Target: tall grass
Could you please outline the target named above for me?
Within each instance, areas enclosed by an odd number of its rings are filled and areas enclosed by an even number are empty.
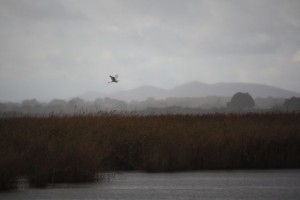
[[[50,183],[96,181],[98,173],[117,170],[171,171],[186,170],[217,169],[255,169],[284,168],[300,168],[300,113],[269,113],[259,114],[250,113],[246,114],[212,114],[195,116],[189,115],[134,116],[128,115],[104,114],[100,116],[90,115],[67,116],[28,117],[0,118],[0,191],[14,187],[18,178],[22,177],[27,178],[32,186],[43,187]]]

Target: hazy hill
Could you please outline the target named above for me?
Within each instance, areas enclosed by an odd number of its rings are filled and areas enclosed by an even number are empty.
[[[150,97],[153,97],[158,99],[162,99],[168,97],[168,95],[169,91],[167,90],[156,87],[150,86],[142,86],[131,90],[121,91],[116,92],[109,96],[109,97],[127,101],[135,100],[137,101],[141,101],[146,99]]]
[[[158,99],[163,99],[169,97],[195,97],[218,96],[231,96],[237,92],[248,92],[254,98],[260,97],[263,98],[269,97],[282,98],[289,98],[293,96],[300,96],[300,94],[292,91],[290,91],[275,87],[261,84],[245,83],[224,83],[208,84],[200,82],[194,81],[173,88],[168,90],[150,86],[143,86],[133,89],[124,91],[120,91],[116,92],[109,96],[109,97],[127,101],[135,100],[138,101],[144,100],[150,97]]]
[[[105,94],[99,92],[93,91],[89,92],[87,92],[78,96],[75,96],[82,99],[83,99],[87,101],[93,101],[98,98],[102,98],[106,96]]]

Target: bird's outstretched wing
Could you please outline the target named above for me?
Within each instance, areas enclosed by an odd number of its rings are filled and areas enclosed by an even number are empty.
[[[112,82],[116,83],[119,81],[117,79],[118,75],[114,76],[110,76],[112,75],[108,76],[111,78],[111,82],[108,83],[114,83]]]

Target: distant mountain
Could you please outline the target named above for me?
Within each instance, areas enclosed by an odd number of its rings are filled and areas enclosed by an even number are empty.
[[[218,94],[218,92],[210,92],[211,88],[210,87],[211,85],[204,83],[196,81],[192,81],[182,85],[180,85],[168,91],[168,96],[171,97],[205,97],[210,95],[214,95],[221,96],[216,94]]]
[[[106,96],[105,94],[93,91],[89,92],[87,92],[76,97],[83,99],[87,101],[93,101],[98,98],[102,98]]]
[[[120,91],[116,92],[111,95],[109,95],[109,97],[118,99],[126,101],[133,101],[131,100],[141,101],[146,99],[152,97],[156,98],[161,99],[168,97],[168,90],[162,89],[157,87],[149,86],[143,86],[130,90],[124,91]]]
[[[289,98],[293,96],[300,96],[300,94],[295,92],[271,86],[261,84],[247,83],[224,83],[208,84],[196,81],[193,81],[173,88],[168,90],[150,86],[143,86],[130,90],[123,91],[119,91],[109,95],[109,97],[127,101],[133,101],[131,100],[141,101],[151,97],[158,99],[164,99],[170,97],[195,97],[218,96],[231,96],[238,92],[247,92],[254,98],[259,97],[264,98],[268,97],[281,98]]]
[[[299,96],[300,94],[295,92],[286,90],[276,87],[261,84],[247,83],[225,83],[207,84],[195,81],[194,82],[190,82],[176,87],[170,90],[169,95],[173,97],[187,97],[185,96],[192,97],[219,96],[231,96],[238,92],[248,92],[253,98],[260,97],[264,98],[268,97],[287,98],[294,96]]]

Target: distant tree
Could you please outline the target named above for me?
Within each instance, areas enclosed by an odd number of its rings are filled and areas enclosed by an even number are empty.
[[[255,103],[256,107],[267,109],[274,109],[272,108],[276,109],[283,106],[283,104],[285,100],[284,98],[277,98],[271,97],[263,98],[259,97],[255,99]]]
[[[102,98],[97,98],[96,100],[95,98],[94,105],[97,106],[102,106],[102,105],[104,101]]]
[[[66,106],[67,104],[67,102],[65,100],[61,99],[55,99],[51,100],[48,104],[48,106]]]
[[[67,102],[67,112],[72,113],[79,113],[84,111],[85,101],[83,99],[79,98],[75,97],[77,98],[73,98]]]
[[[65,100],[59,99],[55,99],[51,100],[48,104],[47,107],[50,112],[63,112],[65,110],[67,103]]]
[[[235,94],[234,94],[232,98],[231,97],[231,101],[227,103],[227,107],[231,109],[240,110],[246,109],[249,108],[253,108],[255,105],[255,103],[253,99],[250,95],[249,93],[245,93],[239,92]]]
[[[98,112],[102,110],[103,110],[103,106],[104,102],[103,104],[104,100],[102,98],[98,98],[93,102],[94,112],[96,112],[94,111]]]
[[[283,105],[287,110],[291,110],[300,111],[300,98],[298,97],[293,97],[289,99],[286,99]]]
[[[0,112],[4,112],[7,111],[7,105],[4,103],[0,103]]]
[[[38,106],[41,104],[35,99],[28,99],[30,100],[26,100],[22,101],[22,106],[27,107],[33,107]]]
[[[82,107],[84,105],[85,101],[83,99],[79,98],[74,98],[70,100],[69,99],[68,103],[67,103],[69,107],[73,108]]]
[[[42,104],[35,99],[30,99],[22,101],[21,106],[21,112],[32,113],[38,113],[42,112]]]
[[[121,100],[119,100],[111,98],[105,98],[103,102],[103,107],[104,105],[105,109],[110,110],[118,110],[118,111],[122,110],[126,110],[127,108],[127,103]]]

